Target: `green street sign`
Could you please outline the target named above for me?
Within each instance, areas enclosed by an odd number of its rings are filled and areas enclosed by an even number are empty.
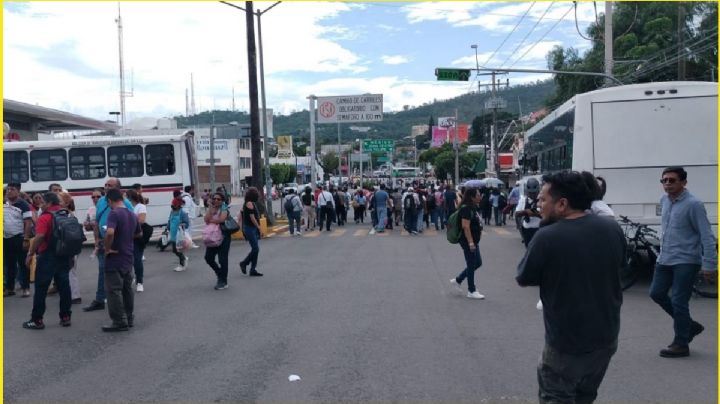
[[[438,81],[469,81],[470,75],[470,69],[439,68],[435,68],[435,74]]]
[[[394,141],[389,139],[377,139],[375,140],[363,140],[363,152],[393,152],[394,146]]]

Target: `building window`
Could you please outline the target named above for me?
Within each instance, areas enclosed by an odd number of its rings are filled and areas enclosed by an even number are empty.
[[[31,151],[30,155],[31,177],[34,182],[53,181],[61,181],[67,179],[67,155],[65,149],[53,149],[51,150],[37,150]]]
[[[69,151],[70,169],[70,177],[74,180],[81,180],[102,178],[106,176],[105,155],[105,150],[101,147],[91,148],[72,149]]]
[[[143,154],[142,147],[138,145],[134,146],[119,146],[109,147],[107,152],[108,160],[109,175],[112,177],[139,177],[143,176]]]
[[[174,145],[166,144],[161,145],[148,145],[145,149],[146,171],[147,175],[151,176],[166,175],[170,175],[174,174],[176,169],[175,164]]]
[[[7,151],[3,153],[4,155],[4,183],[6,184],[12,182],[23,183],[29,181],[28,158],[27,152],[23,151]]]

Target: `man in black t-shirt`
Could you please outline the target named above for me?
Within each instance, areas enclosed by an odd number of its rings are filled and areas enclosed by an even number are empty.
[[[612,357],[617,349],[622,299],[619,274],[625,256],[626,240],[617,222],[584,213],[590,206],[593,197],[579,172],[561,172],[543,178],[544,183],[539,198],[539,210],[542,217],[542,226],[529,243],[527,251],[518,267],[517,283],[522,286],[539,286],[545,326],[545,345],[538,368],[539,396],[541,402],[571,402],[592,403]]]

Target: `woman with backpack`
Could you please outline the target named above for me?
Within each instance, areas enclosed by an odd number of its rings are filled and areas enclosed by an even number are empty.
[[[145,246],[144,237],[140,238],[135,238],[133,241],[133,264],[136,281],[136,292],[144,292],[144,267],[143,258]],[[129,189],[126,193],[127,198],[133,206],[133,211],[137,218],[139,224],[142,229],[146,221],[147,209],[142,194],[133,189]],[[143,234],[144,236],[145,231],[143,228]]]
[[[364,214],[366,203],[366,199],[362,190],[363,189],[359,189],[353,199],[354,217],[355,224],[364,223]]]
[[[203,232],[203,236],[206,246],[206,250],[204,258],[206,262],[216,274],[217,280],[214,290],[220,290],[227,289],[228,266],[228,259],[231,237],[230,233],[223,232],[221,226],[226,220],[229,214],[228,206],[225,203],[225,197],[224,193],[217,192],[209,199],[209,206],[205,214],[204,219],[206,226]],[[217,255],[219,263],[215,261]]]
[[[482,265],[482,261],[479,249],[479,242],[481,237],[482,227],[478,210],[481,199],[481,195],[477,188],[469,188],[464,191],[461,204],[459,208],[457,216],[460,227],[460,232],[459,243],[463,251],[466,267],[457,277],[450,279],[450,283],[462,292],[461,285],[463,281],[467,279],[468,291],[466,297],[473,299],[484,299],[485,296],[477,292],[474,280],[474,272]]]
[[[315,199],[312,193],[310,186],[306,186],[303,194],[301,199],[303,206],[303,215],[305,223],[305,231],[315,230],[315,223],[316,219],[315,210],[316,210],[315,203]]]
[[[68,275],[71,294],[71,303],[75,302],[76,304],[81,302],[80,289],[80,283],[77,271],[77,262],[79,254],[71,258],[70,265],[70,270]],[[75,205],[72,196],[67,192],[62,192],[59,194],[61,207],[68,210],[70,216],[75,216]]]

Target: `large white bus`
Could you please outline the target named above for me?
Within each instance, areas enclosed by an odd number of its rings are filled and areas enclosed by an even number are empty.
[[[612,87],[576,95],[531,128],[526,135],[522,168],[524,176],[529,176],[564,170],[588,171],[607,180],[607,191],[604,200],[611,205],[615,213],[646,224],[660,225],[660,201],[663,191],[659,181],[663,168],[670,166],[684,166],[688,174],[688,189],[703,201],[714,229],[717,224],[717,136],[718,132],[717,101],[718,84],[709,82],[658,82]]]
[[[135,183],[143,184],[143,195],[149,199],[147,221],[150,225],[157,226],[167,222],[173,191],[182,189],[188,185],[195,187],[198,178],[193,131],[188,131],[181,135],[163,135],[144,137],[85,137],[73,139],[13,142],[3,142],[4,185],[10,182],[21,183],[22,191],[27,193],[46,192],[50,184],[57,183],[72,195],[76,205],[76,215],[82,222],[92,202],[90,197],[94,189],[103,187],[108,177],[117,177],[125,190]]]

